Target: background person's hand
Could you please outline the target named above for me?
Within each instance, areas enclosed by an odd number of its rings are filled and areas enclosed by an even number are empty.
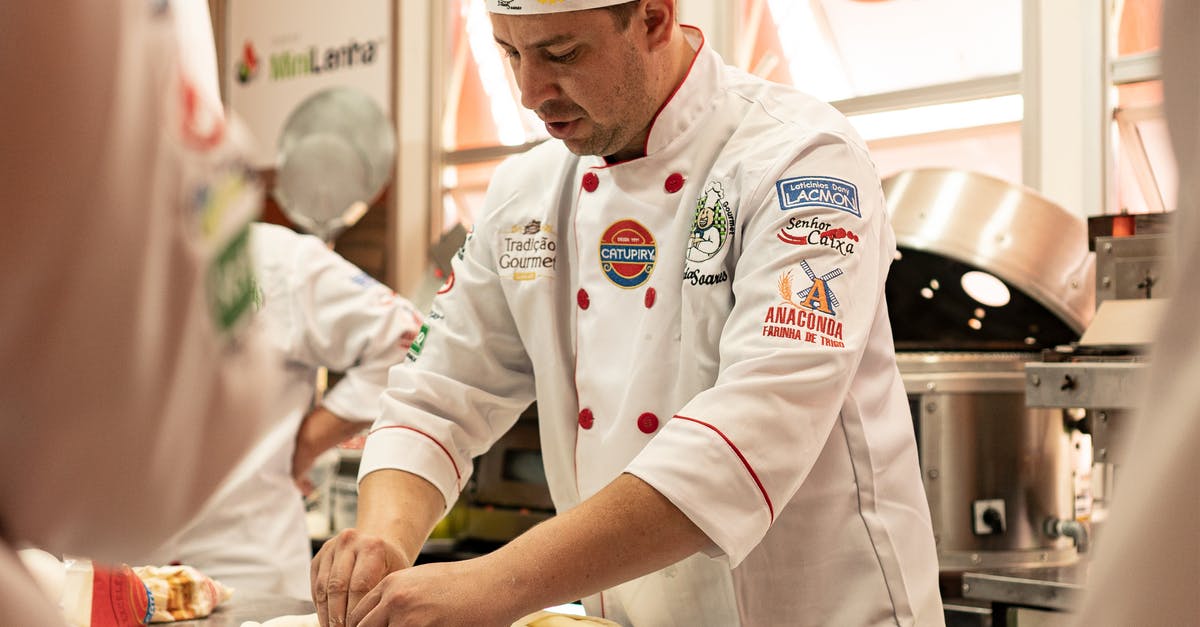
[[[409,567],[413,561],[401,549],[380,537],[362,533],[355,529],[347,529],[325,542],[313,561],[311,571],[311,590],[320,626],[325,627],[339,627],[345,624],[350,611],[388,574]]]

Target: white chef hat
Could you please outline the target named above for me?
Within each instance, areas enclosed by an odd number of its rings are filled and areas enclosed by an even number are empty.
[[[488,11],[494,13],[519,15],[526,14],[542,14],[584,10],[604,7],[623,3],[631,0],[487,0]]]

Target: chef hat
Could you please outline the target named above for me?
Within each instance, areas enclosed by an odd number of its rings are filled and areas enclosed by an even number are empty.
[[[553,13],[594,9],[623,3],[631,0],[487,0],[487,7],[490,12],[494,13],[520,15]]]

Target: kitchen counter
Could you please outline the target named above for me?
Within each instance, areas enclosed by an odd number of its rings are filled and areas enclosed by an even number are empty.
[[[963,573],[962,593],[965,598],[981,600],[1003,605],[1043,608],[1062,611],[1074,610],[1083,593],[1087,564],[1085,560],[1069,566],[1001,569]]]
[[[231,600],[218,606],[212,615],[203,619],[170,623],[163,623],[164,627],[176,626],[207,627],[239,627],[245,621],[263,621],[280,616],[310,614],[315,612],[315,608],[311,601],[304,601],[284,596],[236,592]]]

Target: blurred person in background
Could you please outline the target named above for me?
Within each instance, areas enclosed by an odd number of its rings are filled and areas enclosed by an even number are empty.
[[[248,228],[261,207],[261,189],[247,173],[245,137],[203,85],[216,81],[205,59],[192,56],[184,32],[212,36],[205,3],[132,0],[105,3],[53,0],[38,3],[0,2],[0,189],[4,189],[0,250],[0,556],[0,625],[53,625],[63,623],[53,600],[45,599],[16,560],[13,547],[28,543],[58,554],[80,554],[115,563],[156,545],[186,524],[264,431],[276,390],[267,352],[251,318],[255,296]]]
[[[328,248],[321,240],[277,225],[258,223],[251,228],[251,247],[260,298],[256,316],[284,373],[285,385],[281,401],[276,405],[272,428],[187,529],[151,553],[128,562],[139,564],[184,563],[241,592],[281,594],[301,599],[310,599],[309,570],[312,553],[301,491],[297,487],[320,454],[369,426],[377,416],[389,366],[404,362],[404,355],[421,326],[421,317],[413,305]],[[318,368],[344,374],[313,409]]]
[[[1089,564],[1087,590],[1078,623],[1081,627],[1144,625],[1200,626],[1200,451],[1200,396],[1195,383],[1200,380],[1200,328],[1195,321],[1200,305],[1200,223],[1200,45],[1200,4],[1193,0],[1165,0],[1163,16],[1164,31],[1162,44],[1164,109],[1179,174],[1179,189],[1173,227],[1176,233],[1174,251],[1174,292],[1162,319],[1157,341],[1151,354],[1145,404],[1135,417],[1127,445],[1130,451],[1122,468],[1104,533],[1097,542],[1095,560]]]

